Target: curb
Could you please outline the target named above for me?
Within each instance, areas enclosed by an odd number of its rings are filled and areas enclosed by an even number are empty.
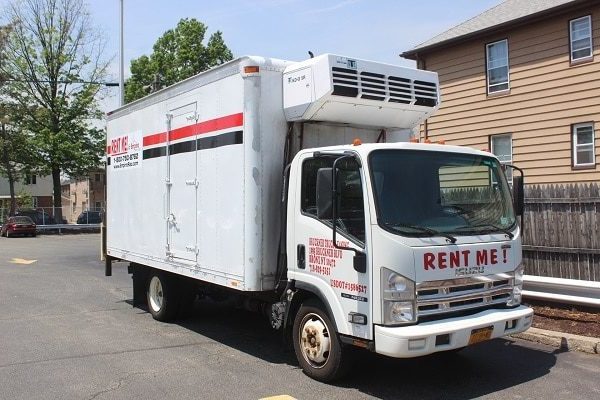
[[[511,337],[525,340],[551,346],[569,350],[570,351],[578,351],[590,354],[600,354],[600,338],[596,338],[577,335],[552,331],[531,327],[526,331],[521,333],[510,335]]]

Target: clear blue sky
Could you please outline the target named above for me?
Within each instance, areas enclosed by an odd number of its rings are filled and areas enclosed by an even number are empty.
[[[262,0],[125,0],[125,45],[126,77],[128,73],[129,60],[151,52],[153,43],[166,30],[174,27],[180,18],[196,18],[207,25],[210,33],[221,29],[226,43],[236,56],[251,54],[293,60],[306,59],[308,49],[317,54],[328,52],[395,64],[414,65],[410,61],[401,59],[398,54],[461,22],[466,20],[501,2],[500,0]],[[107,37],[106,57],[114,57],[111,69],[114,79],[118,78],[119,0],[88,0],[93,21]]]

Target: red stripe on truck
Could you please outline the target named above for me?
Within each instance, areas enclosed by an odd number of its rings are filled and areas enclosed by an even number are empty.
[[[215,131],[243,126],[243,113],[239,113],[204,121],[194,124],[174,129],[171,131],[170,140],[173,141],[197,135],[214,132]],[[143,137],[143,147],[165,143],[167,140],[167,132],[162,132]],[[111,147],[107,145],[106,150],[107,155],[111,155]]]
[[[173,141],[193,136],[230,128],[239,127],[243,125],[243,113],[236,114],[205,121],[190,125],[174,129],[170,132],[170,140]],[[163,143],[167,141],[167,131],[143,137],[143,145],[144,147]]]

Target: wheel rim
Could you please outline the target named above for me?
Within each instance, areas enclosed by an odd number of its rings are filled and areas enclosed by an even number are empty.
[[[301,334],[299,340],[300,348],[304,358],[313,368],[321,368],[325,366],[328,360],[331,347],[331,341],[329,336],[328,327],[320,316],[314,313],[308,313],[303,319],[301,325]]]
[[[162,306],[164,297],[163,294],[163,290],[162,285],[160,280],[157,276],[153,276],[151,280],[149,286],[149,292],[150,306],[154,312],[159,312]]]

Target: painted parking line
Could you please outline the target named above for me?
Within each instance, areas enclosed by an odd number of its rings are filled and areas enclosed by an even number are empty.
[[[265,397],[258,400],[298,400],[293,397],[288,395],[274,395],[276,396]]]
[[[9,262],[14,264],[29,265],[34,263],[38,261],[36,260],[30,260],[18,258],[12,258]]]

